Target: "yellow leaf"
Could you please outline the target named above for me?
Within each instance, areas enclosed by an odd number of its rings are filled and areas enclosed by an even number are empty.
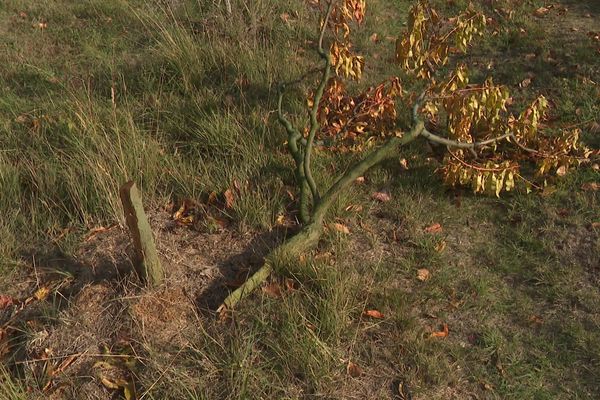
[[[440,253],[443,252],[446,247],[446,242],[442,240],[435,246],[435,250]]]
[[[41,301],[46,299],[50,293],[50,289],[47,287],[42,287],[38,289],[34,294],[35,299]]]

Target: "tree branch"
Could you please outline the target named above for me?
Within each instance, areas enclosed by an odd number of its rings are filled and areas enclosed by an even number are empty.
[[[314,208],[312,223],[322,223],[326,213],[334,200],[338,197],[340,193],[366,171],[375,165],[394,154],[398,147],[409,143],[417,138],[425,130],[423,121],[418,121],[413,125],[412,130],[401,137],[392,137],[384,144],[370,153],[369,155],[346,171],[345,174],[336,181],[323,196],[320,203]]]
[[[320,195],[312,175],[311,164],[311,158],[313,149],[313,145],[316,133],[320,126],[317,119],[319,106],[321,100],[326,86],[329,80],[330,74],[331,59],[328,53],[323,50],[323,41],[328,22],[333,9],[333,1],[329,1],[326,13],[320,33],[318,43],[318,47],[317,51],[320,56],[325,62],[320,83],[314,95],[312,108],[310,114],[310,128],[306,143],[304,155],[304,173],[307,182],[312,194],[314,203],[318,203],[320,199]]]
[[[494,138],[479,142],[474,142],[470,143],[447,139],[434,134],[425,129],[424,129],[421,135],[430,141],[450,147],[465,149],[472,149],[481,147],[495,143],[505,139],[513,137],[513,133],[508,133]]]
[[[280,85],[279,89],[278,104],[278,120],[284,127],[288,135],[287,146],[296,164],[295,173],[296,180],[300,190],[299,201],[299,211],[301,223],[308,223],[310,220],[310,214],[308,204],[308,194],[309,186],[305,174],[303,154],[301,148],[299,148],[298,143],[302,138],[302,134],[297,130],[285,116],[283,112],[282,105],[285,85]]]

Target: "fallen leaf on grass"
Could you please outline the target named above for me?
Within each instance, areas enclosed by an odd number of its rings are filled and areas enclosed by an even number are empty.
[[[97,235],[101,233],[106,232],[110,230],[116,226],[116,224],[114,224],[107,227],[102,226],[100,227],[92,228],[86,236],[84,240],[85,242],[89,242],[90,241]]]
[[[359,212],[363,210],[363,207],[360,205],[350,205],[345,208],[345,211],[350,212]]]
[[[424,268],[422,269],[418,269],[417,274],[417,279],[423,282],[429,280],[431,276],[431,274],[429,270]]]
[[[294,279],[290,278],[287,278],[284,280],[286,288],[288,292],[291,292],[297,289],[296,281]]]
[[[546,7],[540,7],[534,11],[534,16],[538,17],[542,17],[549,13],[550,9]]]
[[[11,347],[11,341],[9,337],[10,335],[8,330],[3,328],[0,328],[0,360],[3,359],[6,355],[10,353]]]
[[[403,159],[400,159],[399,164],[401,165],[402,169],[407,170],[409,169],[407,160],[405,158],[401,158]]]
[[[532,315],[531,317],[530,315],[529,321],[534,324],[541,324],[543,323],[543,319],[540,316],[536,315]]]
[[[332,223],[331,222],[330,227],[338,232],[345,234],[350,234],[350,230],[349,229],[346,225],[339,223]]]
[[[589,183],[584,183],[581,187],[582,190],[587,191],[598,191],[596,190],[600,189],[600,183],[594,182],[587,182]]]
[[[448,325],[445,323],[444,322],[442,331],[438,331],[434,332],[431,333],[430,337],[434,337],[443,338],[447,337],[449,334],[449,332]]]
[[[371,195],[372,199],[382,202],[387,202],[391,200],[391,195],[385,192],[376,192]]]
[[[377,319],[385,319],[384,314],[377,310],[367,310],[363,312],[363,316],[366,316]]]
[[[14,300],[12,297],[5,295],[0,295],[0,310],[4,309],[5,308],[14,304]]]
[[[46,299],[50,293],[50,289],[47,287],[41,287],[35,292],[33,296],[36,300],[41,301]]]
[[[442,227],[439,223],[435,223],[425,228],[425,232],[430,234],[439,233],[443,231]]]
[[[231,189],[227,189],[224,193],[225,203],[225,207],[229,209],[230,209],[233,207],[235,199],[235,197],[232,190]]]
[[[181,205],[177,211],[173,214],[172,218],[178,223],[182,225],[191,225],[194,221],[194,212],[197,205],[195,201],[190,199],[184,199]]]
[[[116,390],[123,389],[123,394],[126,400],[136,400],[134,383],[130,371],[122,366],[107,362],[108,361],[100,361],[94,364],[94,367],[97,371],[98,377],[103,385],[108,388]]]
[[[435,250],[439,253],[443,252],[445,250],[446,246],[446,242],[443,240],[441,241],[435,245]]]
[[[346,368],[347,372],[347,374],[354,378],[356,378],[362,375],[362,369],[356,364],[350,361],[349,361]]]
[[[355,179],[355,182],[361,184],[365,182],[365,180],[364,176],[360,176]]]
[[[285,216],[283,214],[279,214],[276,219],[275,224],[280,226],[285,224]]]
[[[282,297],[282,294],[280,285],[276,282],[272,282],[262,287],[262,291],[267,295],[274,298],[278,298]]]
[[[285,13],[280,14],[280,18],[283,22],[288,23],[289,19],[290,19],[290,15],[289,14],[284,12]]]
[[[527,88],[531,84],[532,80],[531,78],[527,78],[525,79],[519,83],[519,87],[523,88]]]
[[[562,165],[556,170],[556,174],[561,177],[566,175],[567,171],[567,170],[566,166]]]
[[[371,42],[376,43],[380,42],[379,41],[378,35],[377,33],[373,33],[369,38]]]

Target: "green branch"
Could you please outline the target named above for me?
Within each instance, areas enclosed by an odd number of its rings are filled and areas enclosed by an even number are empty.
[[[284,115],[282,105],[285,88],[285,85],[281,84],[279,88],[278,105],[278,120],[284,127],[287,133],[288,137],[287,143],[288,149],[294,160],[296,165],[295,172],[295,177],[300,190],[299,199],[299,209],[300,219],[303,224],[310,222],[310,211],[308,205],[309,200],[308,196],[309,192],[309,186],[306,178],[304,166],[304,157],[302,149],[299,147],[299,143],[302,139],[302,135],[291,123]]]
[[[330,77],[331,69],[331,60],[330,56],[323,48],[323,42],[324,36],[333,8],[333,1],[329,1],[326,13],[320,32],[317,51],[320,56],[325,62],[322,73],[322,77],[313,99],[313,104],[310,113],[310,127],[308,136],[306,140],[306,145],[304,155],[304,174],[312,194],[314,203],[317,204],[320,200],[320,195],[313,177],[311,167],[311,158],[313,150],[313,145],[316,134],[320,126],[317,119],[319,107],[325,89]]]
[[[338,197],[340,193],[373,166],[394,155],[398,147],[408,144],[417,138],[424,130],[424,125],[422,121],[418,121],[412,128],[411,131],[400,137],[392,137],[384,144],[370,153],[370,154],[346,171],[346,173],[335,182],[323,196],[320,202],[315,209],[313,215],[313,221],[318,221],[322,222],[333,201]]]

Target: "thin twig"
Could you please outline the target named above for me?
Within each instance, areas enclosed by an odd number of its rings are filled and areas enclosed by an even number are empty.
[[[501,172],[507,170],[507,168],[493,168],[481,167],[471,164],[468,163],[460,158],[456,155],[449,149],[448,150],[449,154],[455,159],[463,165],[467,167],[478,171],[485,172]],[[513,168],[515,167],[511,167],[509,168]]]

